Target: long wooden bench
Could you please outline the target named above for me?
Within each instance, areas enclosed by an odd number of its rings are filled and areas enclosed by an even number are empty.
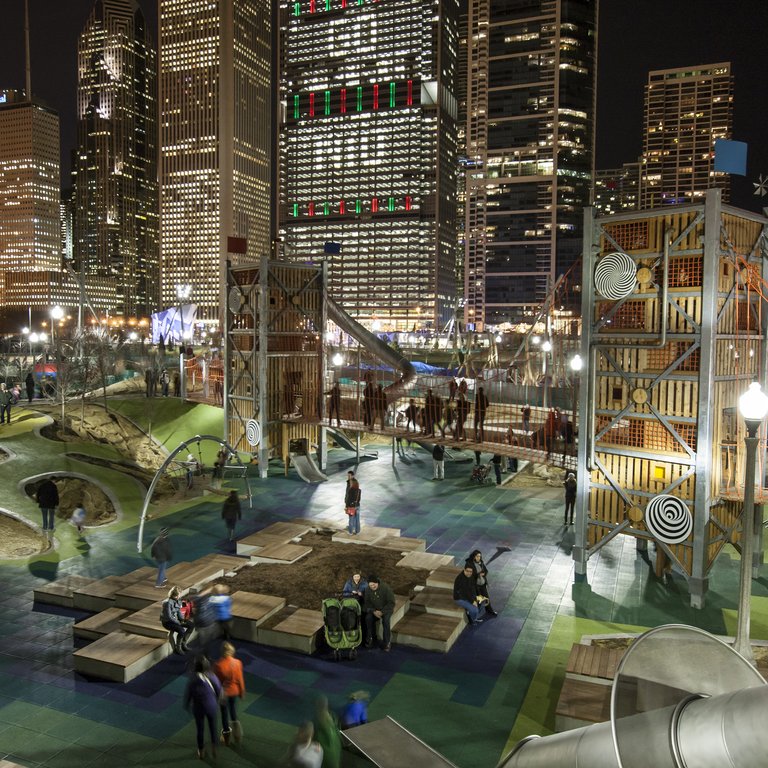
[[[374,542],[374,546],[399,552],[403,554],[410,552],[424,552],[426,548],[426,539],[396,536],[386,536]]]
[[[148,637],[118,631],[110,633],[73,653],[75,670],[81,674],[122,683],[128,682],[153,666],[171,653],[170,645],[165,639]]]
[[[167,629],[162,626],[161,619],[162,601],[158,601],[147,606],[138,611],[132,612],[120,619],[119,624],[120,629],[125,632],[143,636],[161,639],[168,639],[169,633]]]
[[[607,685],[611,685],[620,661],[624,653],[623,649],[612,648],[591,644],[574,643],[571,650],[566,666],[566,676],[575,679],[582,679]]]
[[[90,640],[96,640],[112,632],[120,631],[120,620],[130,615],[130,611],[113,607],[104,610],[79,622],[75,623],[73,627],[73,635],[80,638]]]
[[[416,610],[423,613],[459,618],[464,619],[465,615],[464,609],[457,605],[453,599],[453,591],[438,587],[429,587],[429,586],[417,592],[411,603],[411,611]]]
[[[398,644],[416,647],[426,650],[447,653],[458,638],[466,626],[463,609],[460,616],[447,616],[416,610],[412,608],[392,630],[393,641]]]
[[[274,544],[255,551],[251,554],[251,561],[254,563],[267,563],[290,564],[298,561],[312,552],[312,548],[300,544],[288,543],[282,543],[280,544]]]
[[[430,553],[426,552],[410,552],[395,564],[400,567],[408,567],[416,569],[423,569],[433,571],[444,566],[453,566],[455,563],[455,558],[451,555]]]
[[[74,595],[75,591],[83,588],[93,583],[96,579],[74,575],[68,575],[54,581],[46,583],[34,588],[33,593],[33,597],[34,601],[46,604],[72,608],[74,605]]]
[[[599,682],[591,682],[581,679],[565,677],[555,712],[555,724],[557,733],[595,723],[608,721],[610,717],[610,709],[611,687]]]
[[[442,565],[433,570],[427,578],[426,583],[427,587],[435,587],[452,590],[456,578],[463,569],[459,567],[451,564],[449,565]]]
[[[156,569],[149,566],[144,566],[127,574],[108,576],[94,581],[74,591],[73,598],[74,607],[83,610],[98,612],[103,611],[116,605],[116,593],[125,589],[131,585],[150,578],[156,573]]]
[[[232,596],[232,636],[238,639],[255,642],[260,642],[259,633],[259,627],[285,607],[286,602],[285,598],[241,591],[237,591]]]
[[[324,626],[322,612],[290,606],[282,609],[273,615],[258,628],[256,641],[263,644],[310,655],[316,651],[318,638]]]

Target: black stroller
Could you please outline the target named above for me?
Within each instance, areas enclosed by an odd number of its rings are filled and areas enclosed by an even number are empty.
[[[481,485],[487,482],[491,479],[491,462],[487,464],[476,465],[473,469],[470,480],[473,482]]]
[[[324,624],[324,631],[326,642],[333,652],[334,660],[339,660],[343,651],[348,651],[350,660],[356,658],[358,648],[362,641],[361,610],[360,604],[356,598],[349,597],[340,598],[328,598],[322,601],[322,609]]]

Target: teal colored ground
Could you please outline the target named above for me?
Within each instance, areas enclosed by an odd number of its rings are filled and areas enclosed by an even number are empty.
[[[669,622],[690,623],[718,633],[733,632],[739,558],[726,551],[712,571],[705,609],[691,610],[686,583],[680,575],[661,583],[635,551],[634,540],[617,538],[591,559],[587,583],[574,584],[571,558],[572,530],[563,529],[560,490],[470,485],[471,462],[446,462],[446,481],[432,482],[432,458],[422,451],[392,467],[390,452],[378,445],[380,458],[357,467],[363,495],[362,523],[399,527],[404,535],[426,538],[429,552],[450,553],[461,561],[476,546],[490,563],[492,599],[500,616],[464,633],[449,655],[441,655],[395,646],[390,654],[362,650],[356,661],[335,663],[320,656],[311,658],[244,643],[237,650],[246,668],[247,695],[240,711],[247,738],[237,752],[229,748],[219,757],[218,766],[278,766],[298,722],[311,716],[313,699],[322,692],[337,710],[351,691],[365,689],[371,693],[370,719],[390,715],[461,768],[492,767],[513,741],[531,733],[547,734],[554,726],[554,709],[571,643],[585,634],[636,631]],[[142,499],[141,488],[118,473],[78,462],[64,454],[74,451],[112,457],[110,448],[94,444],[56,443],[34,435],[44,419],[32,412],[17,408],[13,424],[0,432],[0,445],[15,456],[0,471],[0,505],[39,523],[38,508],[19,491],[22,481],[41,473],[63,470],[87,474],[109,489],[121,510],[118,522],[87,534],[87,545],[75,540],[69,525],[58,526],[56,550],[43,557],[0,563],[0,754],[25,766],[141,765],[147,767],[195,765],[192,722],[180,704],[185,682],[183,661],[173,656],[126,686],[84,679],[72,671],[72,623],[85,614],[32,604],[34,586],[70,573],[96,577],[127,572],[150,562],[146,553],[136,553],[136,526]],[[275,463],[267,480],[251,479],[255,507],[245,512],[240,535],[295,516],[343,517],[344,473],[354,465],[354,456],[334,449],[330,457],[327,484],[307,485]],[[147,542],[161,525],[170,525],[176,560],[189,560],[213,551],[228,552],[217,498],[209,497],[167,506],[148,524]],[[205,406],[188,406],[171,399],[148,404],[144,397],[113,402],[114,408],[146,428],[170,450],[197,434],[221,435],[221,411]],[[768,584],[764,573],[754,582],[753,637],[768,638]],[[209,465],[217,448],[212,442],[202,457]],[[345,753],[345,766],[362,765],[359,759]],[[327,585],[335,593],[347,575],[340,567],[338,584]]]

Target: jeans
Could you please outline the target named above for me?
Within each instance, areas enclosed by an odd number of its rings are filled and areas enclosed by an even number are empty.
[[[160,586],[167,580],[165,575],[167,566],[167,561],[162,561],[157,563],[158,567],[158,572],[157,576],[156,585]]]
[[[493,463],[496,480],[496,485],[500,485],[502,481],[501,474],[501,463]]]
[[[348,522],[348,532],[351,534],[356,534],[360,532],[360,511],[358,507],[355,515],[350,515]]]
[[[161,625],[171,633],[171,644],[179,648],[181,647],[185,640],[192,633],[192,626],[188,624],[183,624],[173,621],[163,621]]]
[[[236,703],[237,697],[235,696],[227,696],[225,703],[220,706],[221,719],[222,723],[222,730],[226,731],[230,730],[230,721],[237,721]]]
[[[464,608],[468,615],[471,624],[476,623],[478,619],[482,618],[485,613],[485,604],[483,603],[476,605],[465,600],[455,600],[454,602],[461,607]]]
[[[433,479],[444,479],[444,460],[433,459]]]
[[[214,750],[217,744],[216,721],[215,714],[210,714],[202,710],[195,708],[193,711],[196,728],[196,733],[197,747],[200,751],[204,748],[205,738],[205,725],[207,720],[211,742]]]
[[[43,530],[47,530],[54,531],[55,513],[55,508],[41,508],[41,510],[43,521]]]
[[[376,622],[380,620],[382,625],[382,642],[384,646],[390,645],[391,639],[391,629],[390,625],[391,619],[391,614],[383,613],[380,619],[374,615],[372,611],[365,612],[365,617],[368,641],[373,642],[376,638]]]

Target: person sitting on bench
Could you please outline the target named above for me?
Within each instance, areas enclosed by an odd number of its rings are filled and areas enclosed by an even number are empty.
[[[161,625],[170,632],[170,643],[174,653],[181,654],[186,653],[186,639],[192,631],[192,624],[183,617],[179,588],[175,586],[168,591],[168,597],[162,602],[161,617]]]
[[[454,582],[453,596],[454,602],[466,611],[468,619],[470,625],[477,625],[484,619],[486,598],[478,594],[474,568],[471,564],[466,564],[462,572],[458,574]]]
[[[376,638],[376,622],[381,620],[382,630],[382,649],[388,653],[391,648],[391,618],[395,605],[395,598],[392,589],[375,575],[370,575],[363,599],[363,609],[365,616],[367,639],[365,644],[367,648],[372,647],[374,638]]]

